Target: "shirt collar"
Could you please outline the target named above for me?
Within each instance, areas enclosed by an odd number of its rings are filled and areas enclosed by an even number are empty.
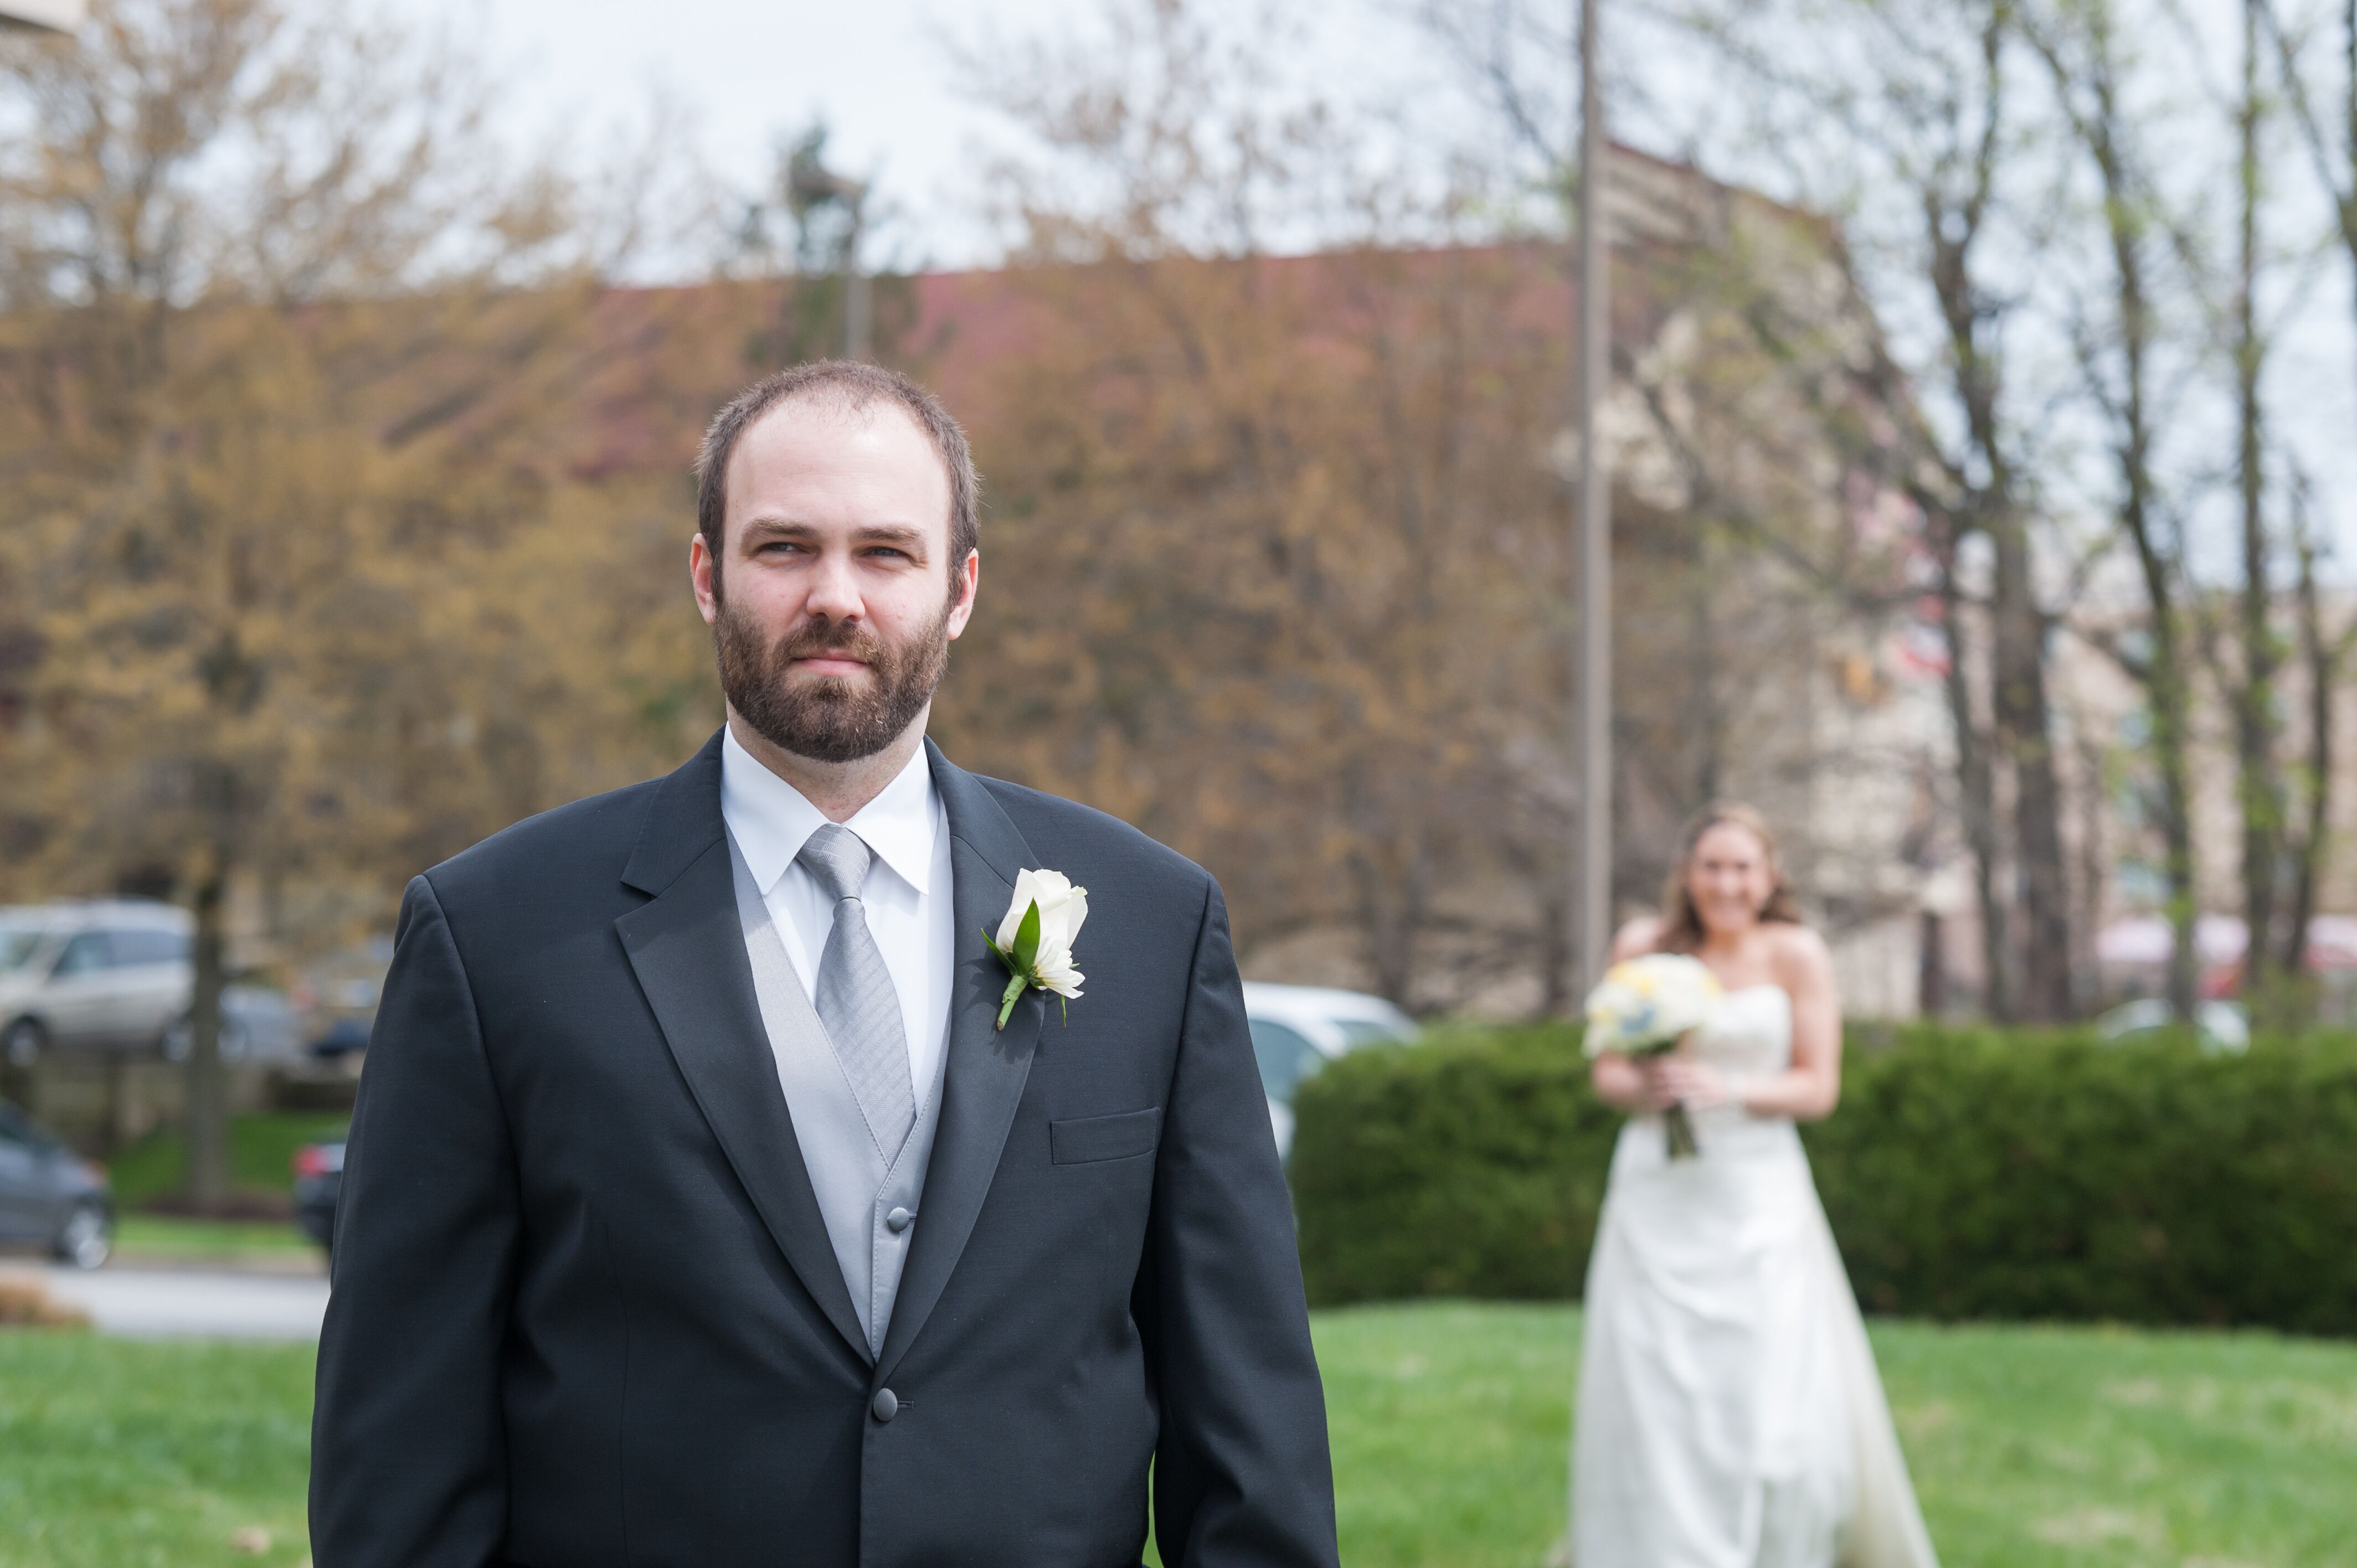
[[[806,841],[828,820],[796,789],[755,758],[740,745],[731,727],[723,735],[721,790],[723,817],[759,889],[767,897],[793,863]],[[866,844],[877,858],[921,897],[928,891],[940,808],[926,750],[920,746],[907,765],[877,796],[844,824]]]

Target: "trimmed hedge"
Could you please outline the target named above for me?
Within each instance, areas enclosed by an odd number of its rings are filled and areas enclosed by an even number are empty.
[[[2185,1041],[2163,1038],[2105,1046],[2081,1033],[1912,1028],[1852,1031],[1841,1109],[1803,1135],[1858,1298],[1869,1310],[1919,1316],[2262,1325],[2304,1333],[2357,1335],[2357,1037],[2263,1038],[2243,1058],[2204,1057]],[[1448,1031],[1417,1046],[1354,1054],[1302,1085],[1291,1161],[1304,1266],[1314,1305],[1432,1294],[1557,1300],[1579,1294],[1620,1117],[1595,1100],[1573,1027]]]

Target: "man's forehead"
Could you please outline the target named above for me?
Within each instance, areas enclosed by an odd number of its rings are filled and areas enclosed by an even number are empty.
[[[823,388],[783,399],[760,413],[746,428],[737,444],[739,455],[748,448],[796,442],[813,437],[832,443],[867,431],[908,437],[932,453],[932,441],[913,413],[888,398],[873,398],[861,403]]]
[[[787,399],[762,413],[743,431],[729,459],[725,488],[731,504],[745,499],[743,487],[758,478],[778,478],[813,471],[867,469],[868,475],[919,486],[942,497],[942,521],[946,526],[950,484],[946,467],[927,432],[909,411],[889,399],[876,399],[860,405],[823,392]],[[888,457],[888,467],[874,461]]]

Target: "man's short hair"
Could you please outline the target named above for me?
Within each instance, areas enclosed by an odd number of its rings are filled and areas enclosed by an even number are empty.
[[[861,361],[827,359],[798,365],[767,377],[740,392],[718,412],[705,433],[694,466],[699,531],[712,558],[716,597],[721,586],[726,475],[735,446],[744,432],[774,408],[794,399],[823,402],[845,413],[858,413],[882,402],[904,409],[932,444],[951,484],[949,572],[952,579],[978,544],[978,480],[966,438],[956,421],[934,396],[899,372]]]

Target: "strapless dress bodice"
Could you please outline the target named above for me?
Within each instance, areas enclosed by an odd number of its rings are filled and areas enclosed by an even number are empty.
[[[1755,1076],[1782,1072],[1791,1066],[1792,1038],[1792,1016],[1790,994],[1779,985],[1760,983],[1727,992],[1711,1023],[1696,1032],[1686,1048],[1696,1058],[1733,1075]]]
[[[1635,1179],[1641,1172],[1684,1169],[1686,1184],[1718,1179],[1701,1174],[1704,1169],[1723,1173],[1727,1180],[1742,1181],[1735,1168],[1762,1160],[1791,1167],[1805,1181],[1805,1162],[1797,1133],[1789,1118],[1755,1115],[1732,1099],[1720,1104],[1694,1108],[1689,1114],[1705,1157],[1700,1162],[1666,1162],[1665,1133],[1658,1115],[1635,1115],[1622,1129],[1614,1165],[1615,1180]],[[1780,986],[1762,983],[1727,991],[1710,1024],[1696,1031],[1683,1048],[1694,1058],[1718,1069],[1731,1084],[1781,1073],[1792,1066],[1793,1022],[1790,994]]]

